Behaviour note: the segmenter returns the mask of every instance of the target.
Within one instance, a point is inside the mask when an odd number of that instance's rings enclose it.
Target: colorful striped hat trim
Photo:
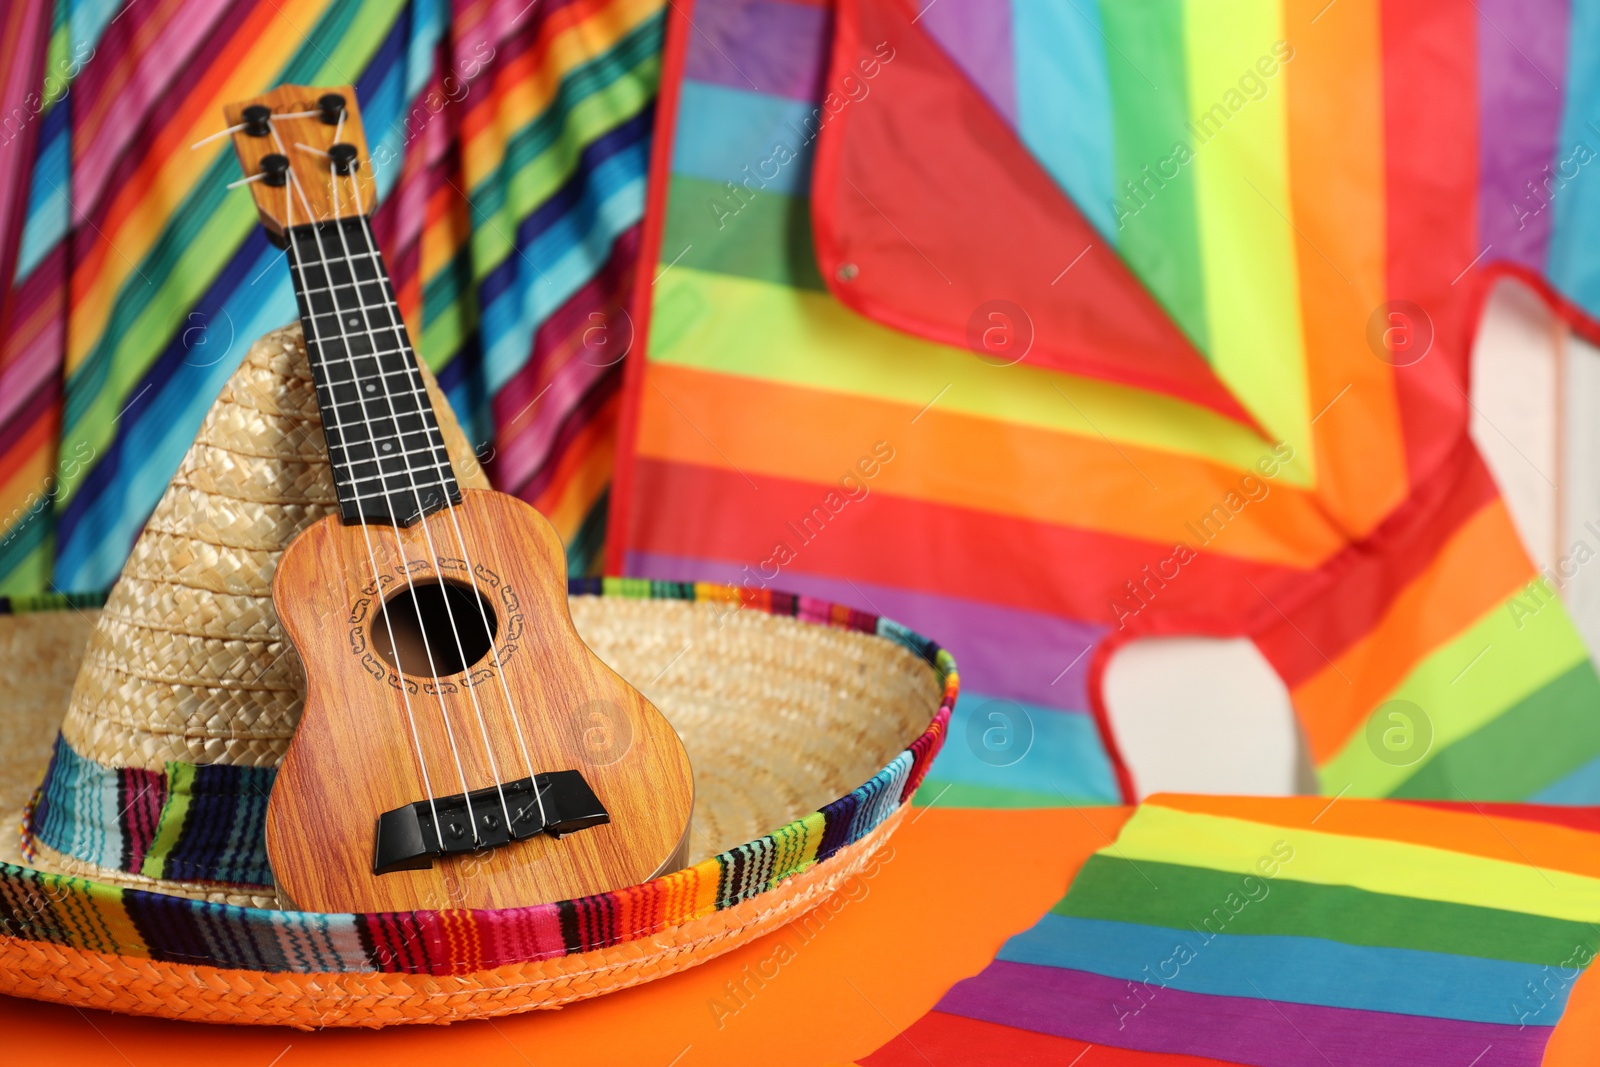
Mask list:
[[[928,664],[943,685],[940,706],[923,734],[860,787],[801,819],[684,870],[630,888],[527,908],[370,914],[321,914],[246,908],[127,888],[0,863],[0,934],[128,957],[265,972],[463,974],[511,963],[549,959],[633,941],[754,898],[865,837],[910,799],[943,742],[960,683],[952,657],[937,644],[887,619],[808,597],[723,585],[620,579],[577,579],[568,584],[571,595],[717,602],[880,636],[907,648]],[[243,842],[270,785],[270,771],[175,764],[134,784],[123,771],[98,767],[59,742],[49,776],[30,821],[43,843],[105,866],[165,878],[217,878],[266,884],[264,857]],[[66,790],[99,789],[106,804],[121,799],[129,788],[148,787],[148,797],[128,812],[90,827],[57,816]]]

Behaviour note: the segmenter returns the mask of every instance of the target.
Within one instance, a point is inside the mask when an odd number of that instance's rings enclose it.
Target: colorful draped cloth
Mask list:
[[[581,574],[598,562],[612,458],[621,357],[632,339],[624,304],[638,237],[662,31],[661,0],[139,0],[133,3],[19,0],[0,19],[6,54],[0,206],[0,595],[106,589],[222,384],[255,337],[296,317],[289,275],[280,252],[267,242],[248,196],[224,187],[240,173],[226,137],[191,152],[190,145],[223,127],[222,105],[285,83],[356,85],[381,198],[374,226],[419,353],[436,372],[498,485],[538,505],[568,542],[571,567]]]
[[[931,1012],[860,1064],[864,1067],[899,1067],[928,1061],[981,1065],[1026,1062],[1069,1063],[1095,1045],[1094,1063],[1166,1065],[1247,1064],[1263,1067],[1325,1067],[1330,1063],[1417,1067],[1538,1065],[1574,983],[1600,950],[1600,879],[1595,820],[1564,809],[1312,799],[1277,800],[1158,795],[1139,808],[1117,837],[1083,865],[1067,894],[1037,925],[1007,941],[994,964],[952,988]]]
[[[1600,251],[1583,237],[1599,217],[1600,3],[1324,0],[1059,4],[1050,0],[838,0],[701,0],[673,4],[635,323],[649,335],[645,360],[631,361],[610,539],[611,565],[635,575],[794,589],[905,619],[959,651],[969,690],[922,796],[956,804],[1077,804],[1133,792],[1104,720],[1099,681],[1112,652],[1133,636],[1248,636],[1285,681],[1326,794],[1593,803],[1600,799],[1600,679],[1551,582],[1537,574],[1468,431],[1470,341],[1491,280],[1511,272],[1537,286],[1584,333],[1599,337]]]

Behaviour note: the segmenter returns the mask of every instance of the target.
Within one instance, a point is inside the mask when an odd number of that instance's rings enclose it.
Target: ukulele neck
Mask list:
[[[342,517],[346,523],[371,522],[407,526],[430,513],[461,502],[460,490],[383,263],[364,216],[298,226],[288,229],[287,251]]]

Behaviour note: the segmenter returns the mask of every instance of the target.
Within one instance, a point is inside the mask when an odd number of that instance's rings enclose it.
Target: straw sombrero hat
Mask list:
[[[0,664],[10,705],[0,731],[0,992],[168,1018],[308,1027],[445,1021],[560,1005],[665,975],[722,953],[806,912],[861,869],[895,826],[943,738],[957,686],[949,654],[889,621],[802,597],[732,587],[610,579],[573,582],[571,612],[585,640],[672,719],[697,769],[691,867],[647,883],[580,900],[498,911],[326,914],[279,910],[261,830],[267,795],[299,715],[304,680],[271,606],[270,583],[280,552],[298,531],[337,506],[298,325],[262,337],[224,389],[101,610],[58,597],[11,604],[0,620]],[[426,379],[463,485],[484,485],[483,477],[431,376]]]

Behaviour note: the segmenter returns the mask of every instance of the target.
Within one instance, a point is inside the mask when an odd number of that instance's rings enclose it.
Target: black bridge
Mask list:
[[[557,837],[611,821],[608,813],[579,771],[570,770],[544,773],[471,792],[416,802],[383,814],[377,819],[374,874],[430,868],[436,858],[489,849],[545,833]]]

